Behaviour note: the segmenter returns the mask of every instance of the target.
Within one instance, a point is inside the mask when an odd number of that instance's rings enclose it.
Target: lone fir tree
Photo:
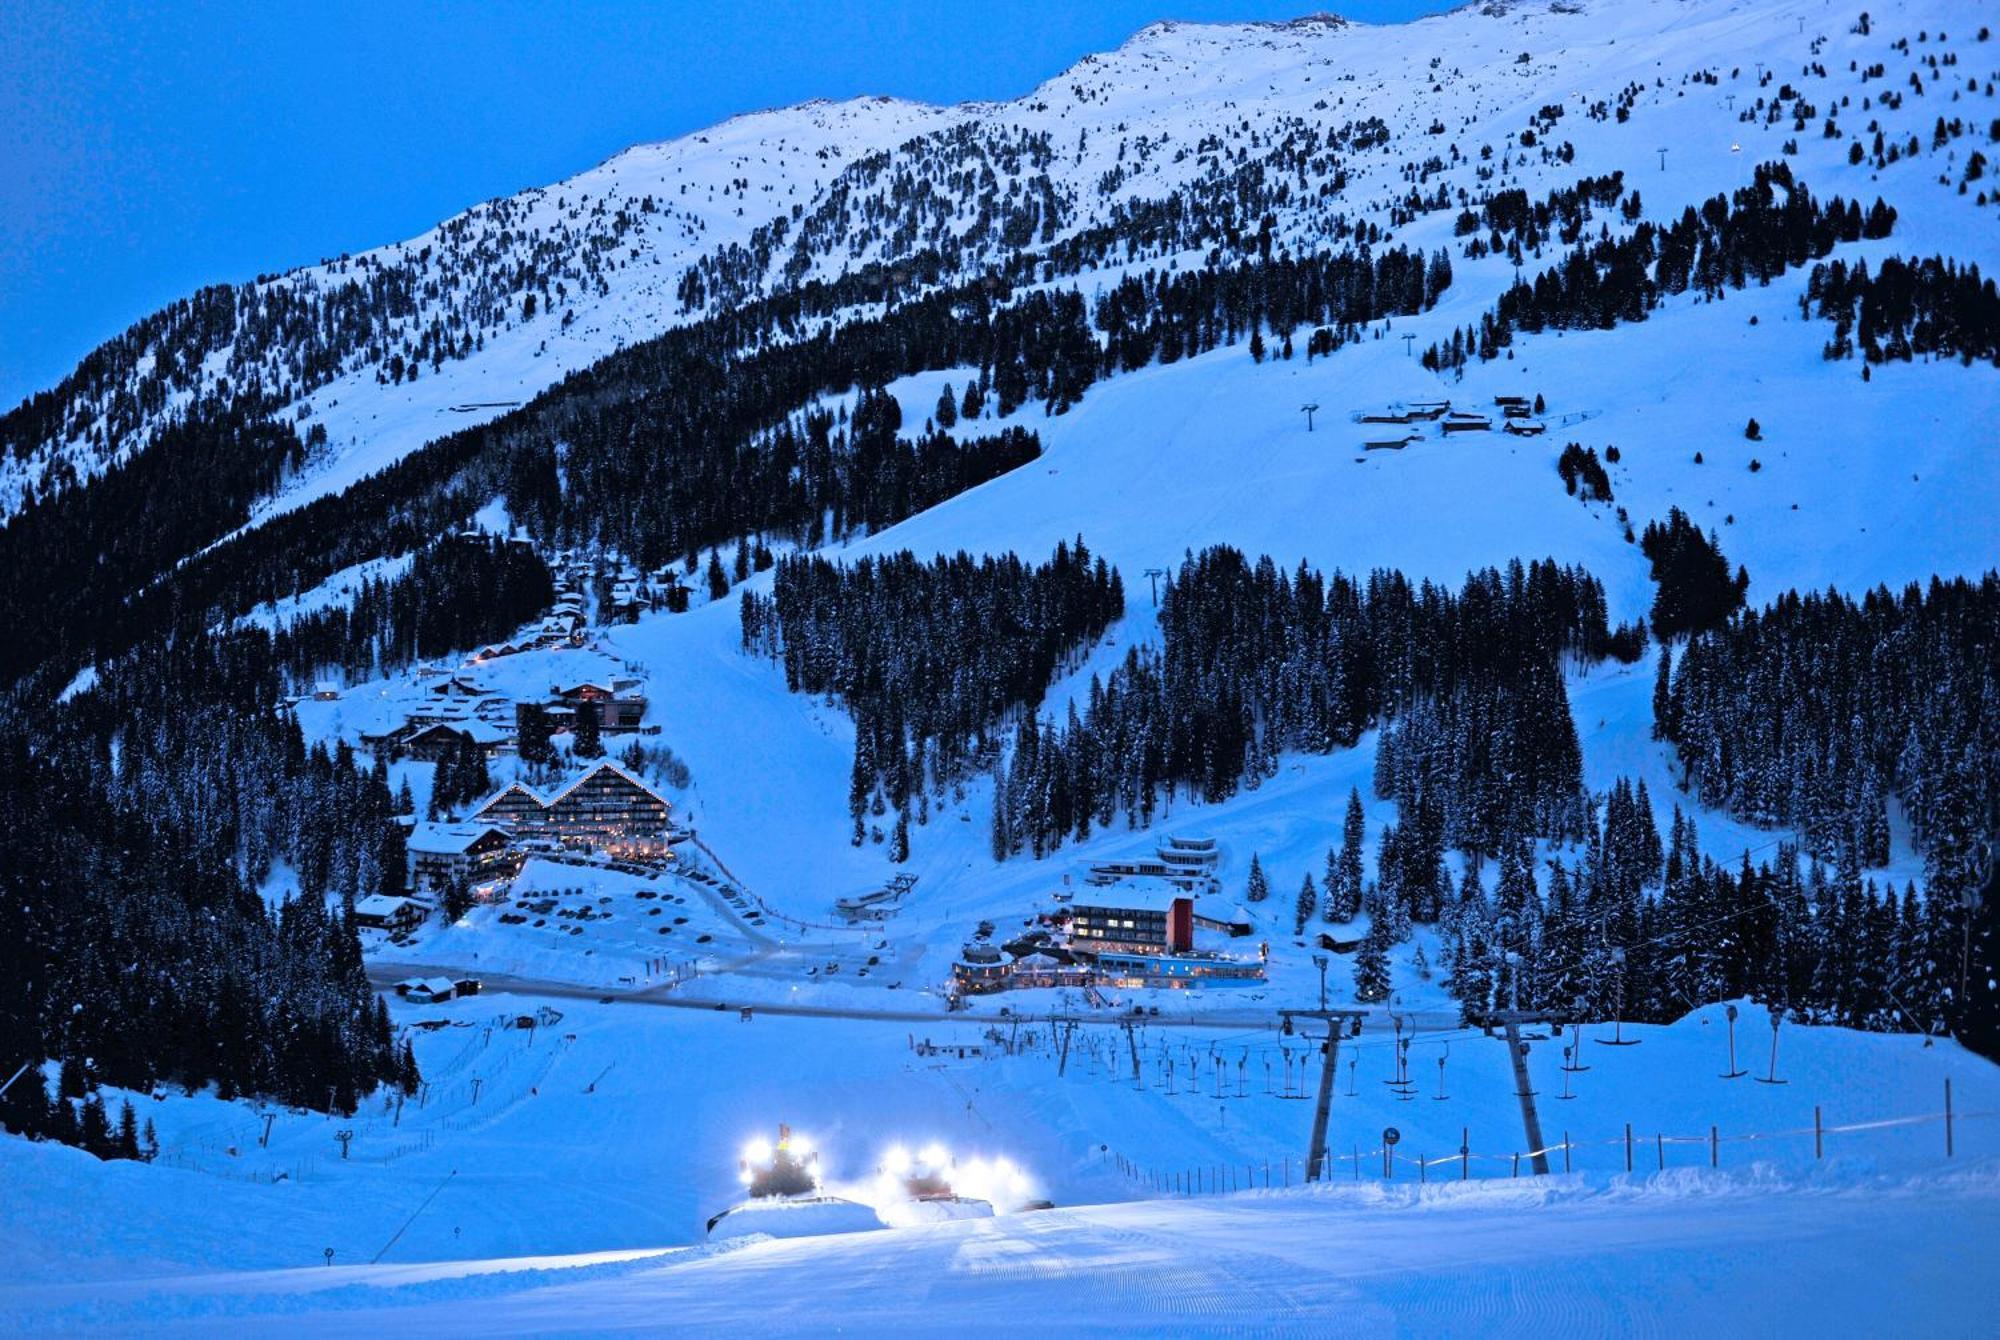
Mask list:
[[[1246,893],[1247,900],[1252,903],[1260,903],[1267,900],[1270,894],[1268,880],[1261,866],[1258,855],[1253,853],[1248,879]]]

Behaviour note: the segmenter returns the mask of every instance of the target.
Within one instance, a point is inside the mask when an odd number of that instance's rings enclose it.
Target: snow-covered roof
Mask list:
[[[594,776],[608,770],[657,800],[663,805],[671,805],[656,789],[611,759],[604,759],[595,764],[580,776],[568,783],[544,802],[546,806],[553,807],[577,788]]]
[[[536,790],[523,782],[514,781],[488,797],[473,809],[472,813],[479,814],[511,793],[520,793],[533,801],[538,805],[545,807],[549,803]]]
[[[1240,905],[1223,898],[1210,895],[1195,898],[1193,913],[1197,918],[1221,924],[1233,926],[1249,926],[1254,924],[1249,912]]]
[[[407,841],[408,850],[429,854],[463,854],[488,834],[506,837],[502,829],[486,824],[451,824],[428,822],[415,825]]]
[[[374,916],[391,916],[407,906],[414,905],[409,898],[382,894],[372,894],[357,900],[355,907],[357,913]]]
[[[443,681],[430,687],[429,691],[434,694],[463,694],[469,696],[481,696],[492,692],[491,688],[468,676],[460,675],[453,675]]]
[[[1076,909],[1094,908],[1160,912],[1170,911],[1176,902],[1192,898],[1186,891],[1164,880],[1141,878],[1131,878],[1110,886],[1079,891],[1075,899]]]
[[[498,744],[510,738],[510,733],[504,729],[473,717],[456,718],[446,721],[437,721],[413,733],[410,737],[412,741],[437,731],[449,731],[466,736],[474,744],[487,745]]]

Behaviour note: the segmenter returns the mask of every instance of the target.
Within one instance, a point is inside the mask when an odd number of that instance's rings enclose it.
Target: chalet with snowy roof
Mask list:
[[[474,889],[511,877],[519,869],[520,860],[513,851],[507,833],[496,826],[480,823],[419,823],[413,826],[407,840],[408,882],[412,891],[440,891],[459,879]]]
[[[472,816],[477,822],[499,826],[518,836],[534,835],[546,821],[546,802],[533,789],[516,781],[481,805]]]
[[[491,688],[467,676],[453,675],[425,687],[428,693],[436,697],[470,700],[488,696],[494,692]]]
[[[669,802],[650,786],[613,761],[602,760],[560,790],[545,798],[520,782],[509,786],[480,806],[472,815],[475,822],[501,826],[517,839],[549,838],[570,846],[603,851],[613,856],[643,859],[669,858]]]
[[[402,744],[411,758],[435,763],[466,746],[477,748],[489,758],[496,757],[511,738],[510,732],[474,718],[456,723],[439,723],[423,726],[406,737]]]
[[[648,702],[642,690],[642,681],[632,678],[618,678],[607,683],[588,681],[568,686],[556,686],[551,691],[551,707],[568,709],[571,716],[584,703],[595,703],[599,709],[601,729],[612,733],[638,730]]]
[[[423,904],[408,898],[379,894],[362,897],[355,903],[354,920],[358,926],[392,931],[406,929],[421,923],[427,913]]]

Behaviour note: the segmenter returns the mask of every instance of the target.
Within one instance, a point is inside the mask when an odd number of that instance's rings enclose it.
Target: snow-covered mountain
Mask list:
[[[1358,1299],[1376,1325],[1509,1326],[1451,1267],[1458,1254],[1540,1296],[1513,1317],[1716,1317],[1762,1242],[1782,1242],[1793,1326],[1851,1327],[1913,1298],[1946,1331],[1989,1311],[1996,1214],[1996,1069],[1981,1056],[1974,886],[2000,810],[1993,659],[2000,371],[1999,235],[2000,9],[1953,0],[1492,0],[1414,23],[1155,24],[1011,102],[940,108],[879,97],[754,113],[466,213],[411,241],[195,296],[137,324],[0,424],[0,616],[22,721],[0,870],[0,979],[31,984],[18,1042],[51,1082],[137,1108],[155,1160],[114,1159],[67,1099],[0,1113],[0,1177],[0,1315],[20,1328],[207,1326],[221,1312],[341,1329],[364,1306],[437,1331],[733,1324],[767,1283],[767,1329],[940,1329],[1002,1307],[1050,1326],[1312,1326]],[[737,1195],[735,1153],[776,1120],[811,1131],[835,1180],[870,1179],[890,1140],[937,1140],[1027,1166],[1059,1212],[813,1243],[699,1247],[657,1260]],[[396,892],[419,815],[454,824],[514,781],[553,795],[589,758],[580,702],[637,704],[639,732],[600,740],[672,803],[673,864],[523,843],[523,870],[462,907],[363,935],[325,909]],[[1263,976],[1235,988],[958,991],[961,953],[1023,947],[1110,864],[1154,860],[1166,835],[1213,839],[1225,918],[1201,935]],[[1071,637],[1021,653],[1022,573],[924,586],[932,554],[1039,564],[1080,537],[1122,595],[1065,624],[1078,576],[1034,613]],[[1640,632],[1664,576],[1639,535],[1676,512],[1756,616]],[[1241,727],[1033,839],[1001,831],[1108,758],[1143,760],[1183,722],[1102,707],[1174,700],[1181,718]],[[1319,1039],[1289,1016],[1318,999],[1366,1013],[1334,1111],[1337,1188],[1294,1189]],[[1532,1085],[1478,1022],[1534,991],[1582,1024],[1532,1037]],[[872,672],[809,687],[778,646],[779,604],[814,610],[813,652]],[[469,999],[375,1001],[388,983],[436,973],[484,981]],[[1936,287],[1829,292],[1900,259],[1937,260]],[[1400,630],[1339,593],[1338,574],[1415,596]],[[1194,555],[1227,544],[1255,578],[1199,590]],[[1576,1178],[1520,1191],[1534,1144],[1577,1157]],[[1370,900],[1330,911],[1349,830]],[[1369,701],[1307,736],[1276,706]],[[1568,750],[1561,767],[1512,769],[1526,741]],[[860,597],[841,574],[916,555]],[[1851,1270],[1873,1233],[1892,1283]],[[1543,1135],[1523,1129],[1521,1089],[1545,1094]],[[467,731],[465,746],[410,747],[432,725]],[[1430,693],[1383,688],[1425,659]],[[1722,1248],[1689,1249],[1691,1213]],[[1363,994],[1371,947],[1390,976]]]
[[[0,511],[143,449],[161,424],[204,396],[252,403],[312,434],[309,458],[264,510],[345,486],[435,437],[499,413],[612,352],[711,311],[814,281],[874,272],[882,296],[993,272],[1100,288],[1124,269],[1268,250],[1305,252],[1362,236],[1433,245],[1450,237],[1458,211],[1515,186],[1535,198],[1588,174],[1624,171],[1656,219],[1743,182],[1751,164],[1786,157],[1821,195],[1890,193],[1902,208],[1904,249],[1958,252],[1990,230],[1990,212],[1958,189],[1969,153],[1986,139],[1989,70],[1934,69],[1937,48],[1902,37],[1971,23],[1961,4],[1898,5],[1863,36],[1853,15],[1810,1],[1685,0],[1647,5],[1531,0],[1477,5],[1412,24],[1377,28],[1322,15],[1263,25],[1156,24],[1011,102],[942,108],[877,97],[749,114],[675,141],[635,147],[570,180],[477,206],[414,239],[238,286],[211,288],[136,324],[6,421]],[[1896,146],[1915,135],[1918,149],[1885,168],[1846,162],[1850,143],[1881,131]],[[1460,267],[1478,299],[1512,269]],[[1971,138],[1933,143],[1937,116],[1967,122]]]

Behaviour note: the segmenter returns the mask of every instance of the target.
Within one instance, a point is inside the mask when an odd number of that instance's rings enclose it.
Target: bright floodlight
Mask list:
[[[772,1147],[768,1141],[762,1138],[756,1138],[747,1143],[743,1149],[742,1156],[745,1161],[752,1164],[761,1164],[769,1161],[773,1153]]]
[[[883,1158],[883,1167],[886,1172],[899,1177],[907,1174],[912,1166],[912,1157],[908,1150],[898,1144],[890,1148]]]
[[[813,1147],[809,1139],[805,1136],[794,1132],[790,1137],[788,1145],[790,1152],[799,1157],[805,1157],[812,1152]]]
[[[922,1162],[933,1168],[941,1168],[949,1162],[949,1154],[941,1144],[934,1142],[925,1147],[921,1155]]]

